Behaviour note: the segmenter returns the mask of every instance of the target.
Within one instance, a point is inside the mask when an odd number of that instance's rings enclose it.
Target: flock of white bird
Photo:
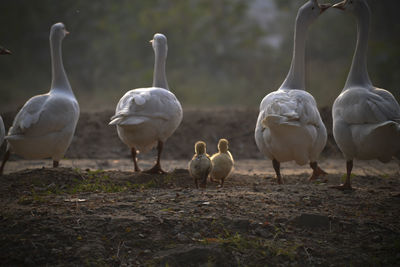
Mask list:
[[[336,189],[351,189],[350,178],[354,159],[377,159],[383,162],[389,162],[393,157],[400,158],[400,107],[393,95],[388,91],[374,87],[370,81],[367,69],[367,48],[370,17],[370,11],[366,0],[346,0],[331,6],[353,14],[357,21],[357,43],[350,71],[342,92],[336,99],[333,106],[333,132],[335,140],[346,160],[347,174],[345,182]],[[260,110],[255,130],[255,141],[260,151],[271,160],[279,183],[283,183],[280,171],[280,163],[293,160],[300,165],[308,163],[313,170],[310,181],[326,173],[317,165],[317,160],[327,141],[327,132],[319,113],[315,99],[306,91],[305,80],[305,50],[307,29],[331,4],[319,4],[317,0],[310,0],[298,10],[295,27],[293,56],[289,72],[279,89],[265,96],[260,105]],[[50,92],[30,98],[20,110],[6,136],[7,148],[0,170],[1,175],[11,151],[27,159],[52,158],[54,167],[58,166],[72,140],[79,116],[79,106],[70,85],[63,66],[61,51],[61,42],[68,33],[61,22],[51,26],[50,42],[52,65],[52,80]],[[155,53],[154,77],[152,87],[129,90],[120,100],[109,125],[116,125],[119,137],[131,150],[135,171],[140,171],[136,156],[138,151],[146,152],[157,145],[158,154],[156,164],[145,173],[164,173],[161,167],[160,160],[164,142],[173,134],[182,121],[182,107],[175,95],[169,90],[165,70],[168,47],[166,37],[162,34],[155,34],[151,42]],[[233,167],[233,159],[228,149],[228,141],[222,138],[218,144],[219,152],[211,157],[206,154],[206,144],[200,141],[195,144],[195,154],[188,167],[197,187],[199,182],[204,188],[208,178],[219,181],[221,186],[232,171]],[[0,117],[0,145],[5,135],[3,122]],[[9,54],[8,50],[1,48],[0,54]]]

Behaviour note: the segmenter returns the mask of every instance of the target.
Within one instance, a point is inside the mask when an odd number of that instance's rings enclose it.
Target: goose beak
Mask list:
[[[347,3],[347,0],[345,0],[343,1],[333,5],[332,7],[335,8],[342,10],[345,10],[345,7]]]
[[[0,52],[0,54],[7,54],[11,55],[12,53],[10,50],[6,49],[2,49]]]
[[[320,4],[319,6],[320,10],[320,14],[321,14],[332,6],[330,3],[325,3],[327,4]]]
[[[149,43],[153,44],[154,40],[150,40]]]
[[[70,32],[66,30],[65,31],[65,35],[71,34],[70,33]]]

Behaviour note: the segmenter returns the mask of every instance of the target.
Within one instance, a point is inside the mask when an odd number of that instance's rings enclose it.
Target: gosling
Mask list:
[[[211,160],[213,167],[213,168],[210,174],[210,180],[213,182],[219,182],[221,187],[223,187],[224,183],[224,181],[231,173],[233,169],[234,162],[233,158],[231,154],[228,150],[228,140],[224,139],[220,139],[218,145],[218,150],[219,152],[212,155]]]
[[[189,162],[188,167],[190,175],[194,178],[194,180],[196,188],[199,188],[199,182],[200,180],[200,185],[202,188],[206,188],[207,178],[212,169],[212,163],[208,154],[206,154],[206,143],[202,141],[199,141],[195,143],[195,153],[191,161]]]

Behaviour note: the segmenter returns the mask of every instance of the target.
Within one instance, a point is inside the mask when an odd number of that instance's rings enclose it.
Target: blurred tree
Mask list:
[[[289,68],[293,44],[293,28],[297,10],[305,1],[279,0],[267,0],[269,9],[260,8],[264,1],[254,0],[157,0],[135,1],[124,0],[116,1],[100,0],[96,1],[74,0],[55,1],[51,0],[16,0],[2,2],[0,13],[0,43],[13,51],[14,55],[0,58],[0,110],[22,104],[30,96],[48,91],[51,72],[48,37],[50,26],[62,20],[71,33],[63,43],[64,64],[71,83],[84,109],[95,107],[114,107],[120,97],[129,89],[150,86],[152,81],[154,54],[148,42],[157,31],[167,35],[169,47],[167,73],[170,86],[184,105],[241,105],[258,106],[263,96],[279,87]],[[336,10],[330,9],[311,28],[307,44],[308,72],[308,87],[321,106],[330,105],[341,90],[349,68],[355,43],[355,20]],[[395,8],[396,0],[370,1],[373,12],[369,57],[369,71],[375,84],[391,90],[398,98],[399,70],[399,26],[396,22]],[[273,18],[265,22],[257,19],[275,12]]]

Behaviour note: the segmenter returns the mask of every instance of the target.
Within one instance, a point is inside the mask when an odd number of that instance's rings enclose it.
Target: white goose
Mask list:
[[[271,93],[264,97],[260,105],[260,110],[255,131],[255,141],[260,151],[267,157],[272,160],[273,166],[276,173],[278,183],[282,183],[280,171],[280,162],[284,162],[294,160],[298,164],[303,165],[310,161],[310,167],[314,170],[309,180],[316,179],[319,175],[326,174],[323,170],[319,168],[316,160],[326,144],[327,136],[326,129],[322,121],[315,101],[312,95],[305,91],[305,51],[306,35],[308,28],[313,21],[318,18],[320,14],[330,7],[330,4],[318,4],[318,0],[310,0],[301,7],[298,12],[295,25],[293,58],[289,72],[285,80],[278,90]]]
[[[50,34],[50,42],[52,66],[52,81],[49,93],[35,96],[29,99],[21,109],[16,116],[6,138],[8,145],[0,170],[1,174],[11,151],[27,159],[33,159],[52,158],[53,162],[53,167],[57,167],[61,158],[63,157],[71,142],[73,137],[79,116],[79,106],[70,85],[63,66],[61,51],[61,46],[63,38],[68,34],[63,23],[56,23],[51,27]]]
[[[370,80],[367,69],[367,47],[370,17],[370,11],[366,0],[347,0],[332,6],[348,12],[356,16],[358,28],[357,43],[350,71],[347,78],[344,88],[341,93],[336,99],[333,106],[333,132],[335,140],[343,154],[347,162],[347,176],[344,184],[335,187],[339,189],[351,189],[350,179],[354,158],[365,160],[377,159],[383,162],[387,162],[391,160],[393,156],[400,157],[400,109],[399,105],[391,93],[383,89],[377,88],[373,86]]]
[[[169,91],[165,70],[165,66],[168,48],[167,45],[167,38],[162,34],[156,33],[151,41],[155,55],[155,60],[153,82],[153,86],[148,88],[141,88],[128,91],[119,101],[115,114],[111,119],[110,125],[117,125],[117,129],[119,137],[127,146],[131,148],[131,152],[135,171],[140,171],[136,160],[137,150],[145,152],[157,145],[158,154],[156,164],[150,169],[145,172],[150,173],[165,173],[162,169],[160,163],[160,159],[164,143],[173,133],[182,121],[182,109],[180,103],[173,93]]]

